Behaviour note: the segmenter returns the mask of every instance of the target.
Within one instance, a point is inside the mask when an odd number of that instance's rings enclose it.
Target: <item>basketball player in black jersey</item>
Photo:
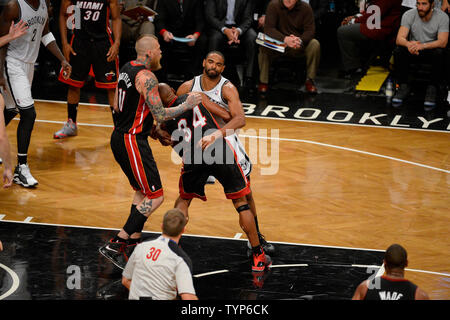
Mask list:
[[[407,254],[406,250],[399,244],[392,244],[386,251],[384,259],[384,264],[386,272],[385,275],[376,278],[372,280],[369,279],[362,282],[357,288],[353,296],[353,300],[429,300],[428,294],[413,283],[404,278],[404,269],[408,266]]]
[[[53,134],[55,140],[77,135],[77,118],[78,104],[80,100],[80,90],[84,85],[87,77],[92,69],[95,76],[95,87],[107,90],[108,100],[112,111],[119,64],[118,59],[122,24],[119,9],[118,0],[86,0],[82,1],[68,0],[62,0],[59,16],[59,26],[61,33],[62,48],[64,55],[73,67],[72,75],[68,79],[64,79],[60,73],[59,80],[68,85],[67,102],[68,119],[61,129]],[[70,42],[68,41],[67,32],[68,27],[74,30]],[[111,18],[112,34],[109,24]]]
[[[140,239],[143,227],[149,215],[159,207],[163,201],[163,191],[159,174],[148,140],[149,135],[153,126],[153,119],[159,123],[175,117],[195,107],[201,100],[201,94],[193,93],[182,103],[173,108],[165,109],[162,104],[158,91],[158,82],[152,71],[160,69],[161,50],[157,38],[152,35],[140,37],[136,43],[137,59],[126,64],[121,68],[115,96],[114,109],[117,115],[114,130],[111,137],[111,148],[115,158],[128,178],[135,192],[128,220],[116,236],[98,250],[118,267],[123,269],[129,256]]]
[[[188,217],[188,208],[193,198],[199,198],[206,202],[206,197],[204,187],[209,176],[214,175],[222,185],[227,199],[231,199],[239,215],[239,222],[241,227],[246,234],[252,247],[252,271],[258,273],[264,272],[271,264],[271,257],[265,253],[260,243],[254,218],[246,199],[246,195],[250,194],[249,182],[236,158],[236,154],[231,144],[221,136],[210,142],[207,149],[202,147],[202,137],[222,130],[211,113],[202,103],[194,108],[163,124],[164,129],[172,136],[174,150],[183,158],[183,166],[179,184],[179,196],[174,206],[181,210]],[[186,99],[186,94],[177,97],[169,90],[165,90],[160,85],[160,96],[166,107],[179,104]],[[219,114],[225,110],[217,106]]]

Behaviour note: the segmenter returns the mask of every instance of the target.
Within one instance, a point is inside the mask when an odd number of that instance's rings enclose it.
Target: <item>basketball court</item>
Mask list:
[[[193,261],[195,287],[201,300],[231,299],[349,300],[360,281],[384,272],[381,268],[384,250],[392,243],[399,243],[407,249],[409,262],[405,276],[426,291],[432,299],[450,299],[450,244],[448,238],[450,231],[449,201],[450,197],[450,124],[444,107],[425,114],[416,96],[401,110],[386,105],[383,95],[334,93],[324,89],[314,98],[298,90],[274,90],[264,97],[242,93],[247,122],[240,135],[254,164],[251,179],[261,231],[277,250],[271,271],[260,278],[251,275],[246,240],[238,223],[238,217],[230,201],[225,199],[220,183],[206,186],[207,203],[194,199],[190,209],[190,222],[180,244]],[[121,228],[128,215],[133,192],[110,151],[109,140],[113,129],[111,115],[104,94],[85,91],[78,115],[78,136],[55,141],[52,134],[59,129],[66,117],[65,90],[63,86],[42,82],[34,88],[37,116],[29,152],[30,169],[40,184],[33,190],[15,185],[8,190],[0,189],[0,236],[4,249],[0,254],[0,299],[12,300],[97,299],[127,299],[127,293],[120,283],[121,272],[98,253],[98,248]],[[144,228],[146,238],[153,238],[159,235],[163,214],[173,206],[178,193],[178,181],[181,165],[168,148],[151,139],[151,145],[162,179],[165,202],[148,220]],[[7,128],[13,153],[16,149],[17,117]]]

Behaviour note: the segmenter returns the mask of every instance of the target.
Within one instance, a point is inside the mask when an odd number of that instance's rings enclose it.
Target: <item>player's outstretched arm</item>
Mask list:
[[[143,96],[147,105],[150,109],[155,120],[160,123],[170,119],[172,119],[185,112],[193,108],[201,102],[201,95],[198,93],[191,93],[188,97],[185,102],[177,106],[170,108],[164,108],[160,96],[159,97],[158,82],[156,77],[150,70],[141,70],[136,77],[135,83],[137,91]]]
[[[107,54],[107,62],[113,61],[117,58],[119,51],[120,43],[122,32],[122,21],[120,15],[120,11],[119,7],[118,0],[110,0],[109,6],[110,6],[111,19],[112,23],[112,29],[114,37],[114,42],[110,48]]]
[[[49,30],[49,26],[48,19],[43,30],[41,43],[61,62],[61,65],[64,71],[63,74],[64,78],[69,78],[72,70],[71,66],[64,56],[59,48],[53,35]]]
[[[0,156],[3,160],[3,164],[4,168],[3,173],[3,177],[4,187],[6,188],[12,186],[13,176],[11,162],[10,146],[5,126],[5,122],[3,114],[5,106],[3,98],[0,93]]]
[[[20,9],[17,1],[9,1],[3,8],[2,12],[0,14],[0,36],[4,36],[8,34],[11,24],[15,21],[19,19]],[[0,87],[4,87],[6,85],[6,81],[4,75],[4,68],[7,49],[7,44],[0,47]]]

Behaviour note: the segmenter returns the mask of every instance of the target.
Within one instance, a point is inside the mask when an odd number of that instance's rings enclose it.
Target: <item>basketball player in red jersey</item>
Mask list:
[[[62,48],[64,55],[73,67],[72,75],[67,80],[60,74],[59,81],[68,84],[67,105],[68,119],[60,130],[53,134],[55,140],[77,135],[77,115],[80,92],[91,69],[93,70],[95,77],[95,84],[97,88],[106,89],[111,110],[113,105],[119,65],[118,60],[122,24],[119,9],[118,0],[87,0],[83,1],[67,0],[62,0],[59,16],[59,25],[61,33]],[[72,29],[73,34],[69,43],[67,33],[68,27]],[[110,18],[112,23],[112,36],[109,24]]]
[[[136,245],[140,240],[142,230],[147,218],[163,203],[163,190],[158,170],[148,141],[148,137],[153,127],[153,119],[160,123],[173,118],[184,112],[193,108],[202,101],[199,93],[191,93],[186,101],[170,109],[164,109],[158,91],[158,82],[152,71],[160,69],[161,50],[157,38],[152,35],[147,35],[140,38],[136,43],[137,59],[126,64],[121,68],[114,103],[114,110],[117,116],[114,130],[111,137],[111,148],[115,158],[128,178],[135,192],[128,220],[116,236],[98,250],[118,267],[123,269],[128,259]]]

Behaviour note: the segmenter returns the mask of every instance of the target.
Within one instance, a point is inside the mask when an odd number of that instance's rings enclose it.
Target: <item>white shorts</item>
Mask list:
[[[232,146],[236,154],[239,165],[240,165],[245,176],[248,177],[251,172],[252,168],[252,164],[248,155],[247,155],[245,150],[243,146],[236,133],[233,134],[225,137]]]
[[[6,90],[1,89],[5,100],[6,109],[14,109],[17,107],[21,109],[26,109],[32,107],[34,104],[31,91],[32,82],[34,74],[34,63],[26,63],[8,56],[6,59],[4,68],[6,83]]]

